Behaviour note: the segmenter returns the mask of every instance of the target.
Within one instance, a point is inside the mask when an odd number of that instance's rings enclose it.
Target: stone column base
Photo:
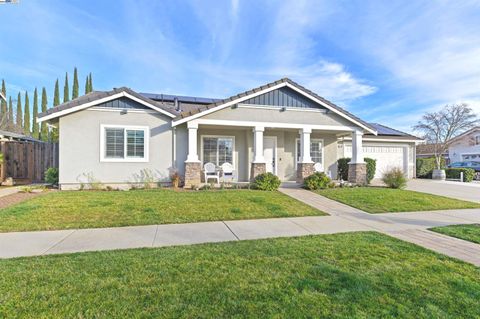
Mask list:
[[[315,172],[314,167],[314,163],[298,163],[297,166],[296,182],[299,183],[303,183],[305,178],[311,175]]]
[[[202,166],[200,162],[185,162],[185,172],[184,183],[184,187],[189,188],[193,186],[200,186],[201,182],[201,174]]]
[[[367,174],[366,163],[349,163],[348,180],[351,183],[359,185],[366,185],[367,183]]]
[[[251,166],[251,170],[250,179],[252,182],[255,178],[257,176],[266,172],[266,164],[264,163],[252,163]]]

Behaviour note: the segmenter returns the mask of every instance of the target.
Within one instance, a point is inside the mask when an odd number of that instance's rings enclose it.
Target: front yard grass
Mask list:
[[[448,318],[479,318],[480,311],[480,269],[473,266],[378,233],[355,233],[235,242],[177,247],[56,255],[0,261],[0,317],[57,318],[248,318]]]
[[[279,192],[272,192],[248,190],[186,191],[165,190],[104,191],[69,191],[55,192],[37,197],[13,206],[0,210],[0,232],[46,230],[81,228],[93,228],[138,225],[199,222],[208,221],[301,216],[327,215],[317,210]]]
[[[453,209],[480,208],[480,204],[466,201],[458,200],[441,196],[405,190],[374,187],[358,187],[354,188],[340,188],[320,190],[315,192],[321,195],[359,209],[369,213],[407,212],[419,211],[440,210]]]
[[[480,224],[471,224],[467,225],[456,225],[437,227],[431,228],[430,230],[449,236],[454,237],[475,243],[480,244]]]

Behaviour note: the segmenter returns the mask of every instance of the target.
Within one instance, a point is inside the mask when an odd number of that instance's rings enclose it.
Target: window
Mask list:
[[[479,135],[475,137],[475,145],[480,145],[480,135]]]
[[[126,126],[122,127],[110,125],[101,125],[101,161],[108,161],[143,162],[148,160],[148,141],[146,141],[146,137],[148,137],[148,127],[142,127]]]
[[[225,137],[207,136],[202,137],[203,159],[203,164],[210,162],[218,166],[222,165],[224,163],[229,163],[233,165],[233,159],[234,137]]]
[[[311,139],[310,144],[310,154],[311,158],[314,163],[319,163],[323,164],[323,140],[319,139]],[[300,139],[297,139],[297,145],[296,150],[297,158],[296,156],[297,162],[297,163],[300,161],[301,153]]]

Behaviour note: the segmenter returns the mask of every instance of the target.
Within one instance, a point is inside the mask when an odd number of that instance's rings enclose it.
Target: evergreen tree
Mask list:
[[[38,112],[38,92],[36,87],[34,91],[33,104],[33,118],[32,133],[32,137],[36,139],[39,139],[39,126],[37,122]]]
[[[6,116],[7,116],[8,111],[7,108],[7,101],[2,99],[1,98],[0,109],[0,118]],[[4,98],[6,99],[6,89],[5,82],[2,78],[2,82],[1,91],[2,93]]]
[[[17,100],[16,119],[16,128],[19,132],[23,131],[23,117],[22,110],[21,95],[19,91]]]
[[[58,78],[55,83],[54,94],[54,98],[53,105],[54,107],[59,105],[60,104],[59,87],[59,83]]]
[[[74,99],[78,97],[79,95],[79,89],[78,74],[77,69],[75,66],[74,71],[73,85],[72,90],[72,99]]]
[[[31,133],[30,128],[31,130],[30,115],[30,110],[29,101],[28,92],[26,92],[25,95],[24,115],[24,124],[23,131],[24,135],[29,136],[30,136]]]
[[[12,127],[14,122],[13,109],[13,102],[11,96],[9,98],[8,116],[8,125],[10,129]]]
[[[88,94],[90,92],[89,87],[89,77],[87,74],[85,85],[85,94]]]
[[[40,137],[42,141],[48,141],[48,128],[46,123],[45,122],[41,122],[41,130]],[[41,107],[42,113],[47,111],[47,95],[45,87],[43,87],[42,90]]]
[[[92,92],[94,90],[93,85],[92,78],[92,74],[90,71],[89,76],[89,92]]]
[[[68,73],[66,73],[65,78],[64,88],[63,103],[65,103],[69,101],[69,90],[68,77]]]

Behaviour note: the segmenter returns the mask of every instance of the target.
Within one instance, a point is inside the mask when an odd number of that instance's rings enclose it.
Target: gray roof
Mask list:
[[[36,142],[42,142],[39,140],[34,138],[21,134],[13,132],[8,131],[0,130],[0,138],[5,137],[10,139],[19,140],[29,141]]]

